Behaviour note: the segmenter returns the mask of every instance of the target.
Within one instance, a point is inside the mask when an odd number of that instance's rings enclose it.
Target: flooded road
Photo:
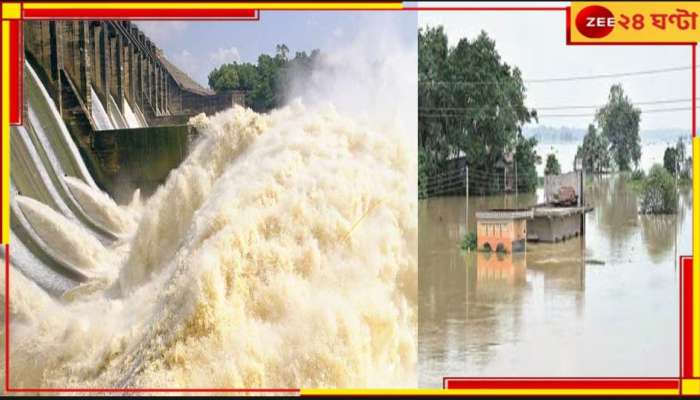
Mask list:
[[[691,196],[689,188],[681,190],[679,215],[675,216],[645,216],[637,214],[637,195],[620,176],[597,177],[586,189],[586,202],[596,208],[586,216],[586,239],[576,238],[559,244],[528,243],[526,254],[503,255],[461,252],[459,244],[466,230],[464,197],[435,198],[421,201],[419,208],[419,387],[440,387],[444,376],[678,376],[678,356],[678,255],[690,254],[692,225]],[[469,205],[469,231],[475,230],[474,211],[497,207],[531,206],[538,196],[521,194],[516,200],[514,196],[471,197]]]

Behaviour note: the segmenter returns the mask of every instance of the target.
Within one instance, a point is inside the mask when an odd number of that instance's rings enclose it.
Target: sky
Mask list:
[[[207,87],[207,75],[215,67],[232,61],[254,62],[261,53],[274,54],[276,44],[287,44],[292,55],[297,51],[310,51],[316,48],[330,51],[338,44],[350,41],[369,26],[381,35],[382,27],[399,22],[399,40],[415,44],[416,27],[443,25],[453,46],[461,37],[474,38],[483,29],[495,40],[497,49],[504,61],[521,69],[525,80],[531,80],[641,71],[690,66],[691,49],[686,46],[566,46],[565,41],[565,14],[561,11],[514,12],[510,11],[448,12],[402,12],[262,11],[260,21],[143,21],[137,23],[164,51],[167,57],[203,85]],[[604,79],[538,83],[526,82],[527,92],[526,104],[530,107],[541,108],[569,106],[598,106],[606,101],[610,85],[620,82],[633,102],[686,99],[691,97],[691,77],[688,69],[682,71]],[[670,112],[642,113],[641,129],[690,129],[690,102],[656,105],[640,105],[641,109],[688,108],[683,110]],[[591,122],[594,109],[571,109],[549,110],[539,109],[541,125],[584,128]],[[565,117],[560,114],[587,114],[581,117]],[[469,3],[473,7],[480,3]]]
[[[567,46],[565,42],[565,13],[561,11],[518,12],[514,11],[444,12],[429,12],[421,11],[418,16],[419,26],[443,26],[448,36],[450,45],[456,44],[461,37],[474,38],[483,30],[495,41],[497,50],[505,62],[520,67],[524,80],[529,80],[642,71],[679,67],[690,67],[692,54],[689,46]],[[547,107],[600,105],[605,103],[611,85],[619,82],[633,102],[685,99],[691,99],[691,69],[683,71],[616,78],[564,82],[526,83],[527,92],[526,105],[536,108]],[[657,113],[642,113],[641,129],[677,128],[690,131],[691,120],[690,101],[683,103],[648,105],[639,105],[641,109],[678,108],[688,108],[680,111]],[[594,112],[588,109],[570,109],[566,110],[539,110],[541,125],[564,126],[584,128],[593,121],[591,116],[577,117],[545,116],[549,114],[586,114]],[[558,3],[547,3],[548,7]],[[517,6],[527,5],[519,2]],[[470,6],[479,6],[471,2]]]
[[[347,11],[342,12],[326,11],[261,11],[259,21],[141,21],[136,24],[162,49],[168,58],[202,85],[207,86],[207,76],[212,69],[222,64],[235,61],[255,63],[261,53],[274,54],[277,44],[287,44],[292,56],[298,51],[310,51],[317,48],[323,51],[331,51],[337,44],[352,41],[362,30],[373,29],[381,34],[382,29],[392,26],[398,34],[399,40],[415,44],[417,19],[415,13],[403,13]]]

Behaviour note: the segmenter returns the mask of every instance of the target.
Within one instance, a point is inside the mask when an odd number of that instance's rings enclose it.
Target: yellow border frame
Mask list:
[[[311,2],[289,3],[270,2],[234,3],[208,3],[204,2],[190,3],[125,3],[111,2],[109,3],[28,3],[24,4],[24,9],[101,9],[105,10],[110,9],[249,9],[268,10],[283,9],[306,10],[341,10],[354,9],[359,10],[366,9],[370,10],[375,9],[394,9],[399,10],[404,6],[399,2],[367,3],[348,2],[344,3],[315,3]]]

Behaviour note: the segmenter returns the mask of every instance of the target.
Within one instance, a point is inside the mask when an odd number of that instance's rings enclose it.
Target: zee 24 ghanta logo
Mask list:
[[[610,34],[615,26],[615,18],[612,12],[603,6],[594,5],[583,8],[577,15],[575,22],[578,31],[583,35],[589,38],[602,38]]]
[[[575,23],[578,30],[581,34],[589,38],[596,39],[602,38],[610,34],[617,25],[622,29],[639,31],[648,28],[661,31],[669,29],[681,31],[692,30],[696,30],[698,15],[696,12],[690,12],[686,9],[676,8],[674,12],[670,13],[657,12],[646,15],[638,13],[629,15],[621,13],[618,18],[607,8],[599,5],[591,5],[580,10],[576,17]]]

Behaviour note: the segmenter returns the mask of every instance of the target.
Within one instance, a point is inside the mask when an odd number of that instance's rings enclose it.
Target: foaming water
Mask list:
[[[100,254],[107,254],[119,275],[112,288],[88,290],[70,302],[47,299],[40,307],[26,306],[41,317],[14,326],[12,339],[13,381],[14,386],[145,387],[346,387],[415,385],[417,236],[414,133],[386,122],[375,125],[346,118],[329,105],[306,108],[300,101],[265,115],[239,107],[208,117],[200,115],[190,121],[202,135],[186,160],[170,174],[166,183],[142,205],[137,197],[129,208],[121,208],[84,185],[67,178],[68,185],[86,212],[103,223],[133,233],[119,249],[108,248],[86,237],[41,205],[27,199],[20,203],[34,226],[43,225],[58,239],[52,245],[70,254],[75,263],[101,266]],[[27,283],[18,287],[14,289],[31,293],[36,289]],[[130,221],[139,224],[134,230],[128,226]],[[142,213],[131,220],[130,213]]]
[[[118,234],[127,234],[135,229],[135,222],[133,216],[119,206],[106,194],[88,185],[82,180],[69,176],[63,178],[71,192],[85,212],[109,230]]]
[[[29,197],[17,195],[16,200],[18,205],[36,233],[46,245],[72,265],[88,276],[92,277],[104,272],[113,261],[105,248],[100,241],[79,225],[65,217],[48,206]]]

